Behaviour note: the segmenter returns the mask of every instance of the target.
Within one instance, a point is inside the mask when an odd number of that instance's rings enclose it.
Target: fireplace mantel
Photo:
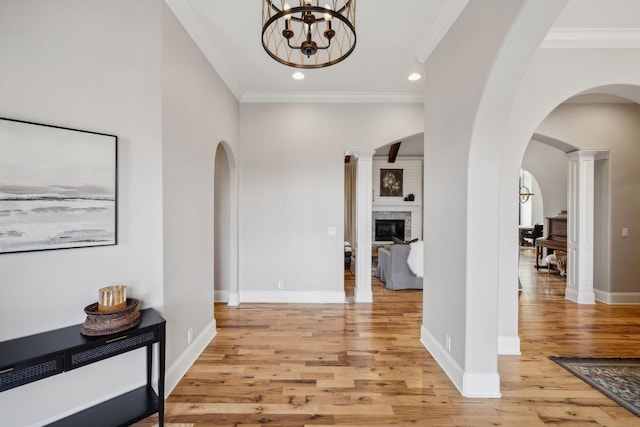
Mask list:
[[[411,212],[420,212],[422,207],[420,203],[410,202],[401,201],[399,202],[372,203],[372,211],[388,211]]]

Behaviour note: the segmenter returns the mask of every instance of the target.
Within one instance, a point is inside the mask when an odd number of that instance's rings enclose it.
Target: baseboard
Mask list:
[[[229,291],[227,290],[214,290],[214,301],[217,302],[223,302],[228,303],[229,301]]]
[[[165,380],[165,396],[167,398],[182,378],[216,335],[216,322],[214,318],[186,349],[166,371]]]
[[[586,292],[580,292],[578,288],[571,285],[567,285],[565,291],[565,299],[575,302],[579,304],[595,304],[595,294],[593,291],[589,292],[585,291]]]
[[[498,372],[489,374],[479,373],[466,373],[462,368],[451,356],[451,355],[426,329],[423,324],[421,331],[421,342],[440,366],[460,393],[465,397],[474,398],[500,398],[500,378]]]
[[[594,289],[595,297],[596,301],[602,302],[607,304],[616,305],[635,305],[640,304],[640,292],[608,292],[596,289]]]
[[[498,336],[498,355],[521,355],[520,345],[520,341],[519,336]]]
[[[497,372],[488,374],[480,373],[465,373],[463,380],[464,385],[462,395],[469,398],[501,398],[500,387],[500,377]]]
[[[429,352],[448,377],[455,387],[462,393],[464,372],[451,355],[426,329],[424,325],[421,328],[421,338],[420,340],[423,345]]]
[[[345,295],[344,291],[322,292],[288,291],[240,291],[240,302],[249,303],[345,303]]]

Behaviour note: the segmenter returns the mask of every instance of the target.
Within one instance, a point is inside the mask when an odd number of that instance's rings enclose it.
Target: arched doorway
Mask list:
[[[372,260],[373,250],[376,250],[373,235],[375,221],[374,216],[376,210],[385,214],[392,212],[400,213],[406,216],[406,240],[413,238],[423,239],[423,216],[422,209],[424,165],[423,159],[424,151],[424,133],[420,133],[401,138],[389,145],[400,145],[403,140],[407,141],[403,166],[396,166],[403,169],[407,169],[408,186],[403,189],[403,196],[389,197],[390,202],[381,202],[380,189],[375,187],[380,185],[380,174],[381,166],[390,151],[390,146],[377,147],[385,156],[374,158],[377,150],[345,150],[345,156],[349,158],[355,170],[355,190],[353,194],[355,209],[352,220],[355,225],[355,242],[350,242],[352,247],[356,249],[355,264],[350,266],[351,270],[355,273],[355,293],[354,298],[356,302],[370,302],[374,299],[371,290]],[[412,193],[411,201],[403,199]]]
[[[237,190],[237,171],[234,158],[230,148],[227,143],[223,141],[216,147],[215,162],[214,189],[214,301],[219,302],[226,302],[230,305],[239,305],[238,275],[238,254],[237,237],[238,233]]]
[[[622,182],[611,174],[613,170],[624,170],[619,167],[614,168],[609,157],[609,150],[620,150],[620,144],[625,138],[637,141],[637,137],[624,137],[622,130],[632,126],[624,125],[625,114],[617,114],[616,110],[629,109],[629,100],[637,99],[639,88],[633,85],[605,85],[586,89],[574,87],[575,93],[567,93],[566,99],[556,100],[557,104],[548,103],[558,95],[549,91],[545,113],[538,112],[539,105],[533,108],[541,119],[532,129],[526,142],[519,148],[521,157],[515,163],[526,165],[525,150],[529,150],[530,141],[536,141],[563,155],[567,171],[560,186],[567,186],[567,197],[564,201],[569,217],[573,216],[574,227],[567,230],[579,239],[578,231],[589,238],[581,242],[584,258],[578,262],[579,258],[575,252],[573,266],[577,269],[568,273],[576,279],[573,283],[568,282],[566,298],[580,303],[607,302],[622,302],[626,297],[614,291],[615,281],[612,272],[611,262],[616,259],[615,232],[623,233],[625,228],[622,222],[616,225],[614,212],[621,210],[615,207],[616,181]],[[505,289],[506,282],[501,282],[500,329],[500,354],[519,354],[519,348],[510,345],[518,342],[508,336],[509,322],[504,321],[514,312],[512,330],[517,330],[517,296],[512,299],[512,309],[502,304],[505,295],[513,291]],[[562,206],[557,203],[545,207],[545,216],[557,214]],[[512,270],[507,263],[501,271],[501,277],[506,278]],[[623,154],[619,152],[617,158],[638,158],[631,153]],[[616,117],[623,118],[614,126],[607,125],[616,121]],[[514,175],[519,172],[513,167],[508,170]],[[535,95],[531,94],[535,99],[541,92],[538,86]],[[571,79],[569,69],[564,84]],[[623,94],[626,99],[614,98]],[[507,146],[506,154],[514,147]],[[626,119],[627,123],[633,123],[632,119]],[[503,163],[503,175],[507,169]],[[508,209],[503,202],[502,209]],[[533,107],[530,101],[528,107]]]

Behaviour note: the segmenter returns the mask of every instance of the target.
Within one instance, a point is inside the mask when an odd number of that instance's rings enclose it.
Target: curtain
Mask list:
[[[344,240],[350,243],[355,250],[356,244],[356,164],[347,163],[345,164],[344,199]]]

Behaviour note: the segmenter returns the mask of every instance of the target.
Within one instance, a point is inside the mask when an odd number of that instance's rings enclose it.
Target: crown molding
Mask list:
[[[422,94],[406,92],[300,92],[246,92],[240,99],[240,103],[366,103],[370,104],[375,103],[424,103],[424,98]]]
[[[241,100],[241,90],[233,75],[217,50],[208,37],[201,22],[191,8],[186,0],[165,0],[165,2],[171,10],[206,58],[230,90],[237,100]]]
[[[550,30],[540,47],[543,48],[586,48],[590,49],[597,48],[605,49],[622,48],[640,48],[640,28],[619,28],[615,29],[609,28],[555,28]]]
[[[469,2],[469,0],[451,0],[446,2],[444,7],[441,8],[435,20],[434,24],[419,47],[415,55],[420,62],[424,63],[431,54],[466,6]]]

